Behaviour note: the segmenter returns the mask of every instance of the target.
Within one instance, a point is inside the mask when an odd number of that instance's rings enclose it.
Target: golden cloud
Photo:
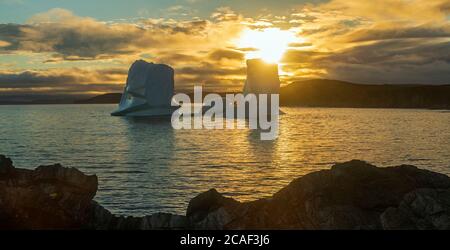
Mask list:
[[[243,30],[254,29],[279,28],[297,34],[298,41],[291,42],[281,62],[281,79],[284,84],[302,79],[322,77],[366,83],[424,83],[437,84],[450,83],[450,25],[449,21],[450,3],[446,0],[383,0],[377,1],[333,0],[329,3],[300,5],[285,16],[246,17],[226,7],[218,9],[207,19],[195,19],[184,21],[169,19],[144,19],[127,22],[103,22],[87,17],[79,17],[67,10],[55,9],[31,17],[26,24],[0,24],[0,53],[30,53],[42,55],[44,62],[53,62],[46,70],[32,71],[0,72],[0,88],[27,87],[24,83],[55,88],[55,84],[72,83],[90,84],[97,83],[124,83],[129,64],[136,59],[142,58],[151,61],[169,64],[175,68],[178,89],[185,89],[198,83],[216,90],[240,90],[245,79],[245,55],[252,52],[255,48],[238,48],[235,42]],[[67,65],[76,65],[69,69]]]

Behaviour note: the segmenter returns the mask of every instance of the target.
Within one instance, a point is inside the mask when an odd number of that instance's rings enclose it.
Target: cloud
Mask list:
[[[24,25],[12,24],[0,24],[0,41],[2,41],[2,46],[0,46],[0,53],[2,52],[13,51],[17,50],[19,46],[19,42],[22,37],[21,31],[21,27],[24,27]]]
[[[221,7],[211,14],[211,18],[214,20],[219,21],[237,21],[243,18],[242,17],[242,16],[238,14],[230,8],[228,7]]]
[[[367,19],[379,21],[388,20],[392,20],[398,22],[427,22],[445,20],[450,12],[450,4],[448,0],[384,0],[370,1],[348,0],[332,0],[331,2],[320,6],[328,11],[332,10],[342,12],[349,15],[363,17]]]
[[[319,60],[317,59],[327,57],[331,54],[324,52],[301,50],[290,49],[285,53],[283,59],[282,57],[282,62],[286,64],[294,63],[301,63],[312,62],[315,60]]]
[[[437,61],[441,61],[450,63],[450,42],[436,42],[432,43],[428,42],[419,45],[417,41],[410,41],[406,40],[400,41],[394,41],[389,40],[377,42],[369,45],[362,45],[345,50],[338,54],[335,54],[328,57],[329,60],[336,60],[340,62],[359,64],[393,64],[389,66],[402,65],[421,65]]]
[[[0,40],[0,47],[8,47],[12,44],[10,43],[8,43],[10,42]]]
[[[296,42],[294,43],[290,43],[289,46],[291,48],[296,48],[309,47],[313,45],[312,43],[302,42]]]
[[[158,42],[136,25],[128,24],[115,24],[109,25],[90,18],[79,17],[75,16],[69,11],[60,9],[53,9],[48,12],[36,15],[29,20],[29,25],[20,28],[21,34],[23,38],[19,40],[21,50],[36,52],[52,52],[64,58],[72,59],[77,58],[94,59],[102,57],[112,57],[116,55],[124,55],[133,53],[146,46],[155,46]]]
[[[450,83],[450,63],[449,59],[450,25],[448,17],[450,13],[450,2],[443,0],[413,0],[409,1],[397,0],[383,0],[370,2],[353,0],[333,0],[325,4],[300,6],[291,16],[290,24],[301,29],[300,35],[305,37],[310,45],[304,48],[293,46],[285,55],[283,60],[285,64],[283,68],[293,75],[290,79],[295,80],[304,77],[311,77],[310,73],[315,71],[318,77],[332,78],[363,83],[407,83],[446,84]]]
[[[205,63],[207,64],[204,64],[199,67],[184,67],[177,70],[177,73],[182,74],[195,75],[199,75],[203,76],[208,75],[219,75],[217,76],[226,75],[245,75],[246,73],[246,69],[244,68],[217,68],[213,67],[214,65]]]
[[[165,51],[160,53],[159,52],[157,60],[162,63],[164,63],[170,65],[181,65],[192,64],[192,62],[198,62],[203,60],[202,56],[197,55],[193,55],[185,53],[178,53],[176,52],[174,53],[170,51]]]
[[[51,65],[52,69],[36,71],[26,71],[20,70],[10,73],[2,73],[0,80],[4,90],[17,91],[21,88],[55,90],[68,84],[88,84],[110,82],[125,84],[127,68],[135,60],[143,57],[147,60],[171,65],[177,71],[177,88],[182,89],[195,84],[203,84],[215,82],[219,89],[234,84],[235,74],[240,65],[222,67],[226,62],[218,62],[224,59],[238,62],[244,60],[243,53],[226,48],[232,45],[229,41],[229,37],[237,37],[244,26],[239,23],[238,19],[228,20],[202,20],[178,21],[167,19],[143,19],[133,23],[105,23],[86,17],[78,17],[69,11],[61,9],[54,9],[47,12],[35,15],[25,24],[8,24],[0,25],[0,40],[5,40],[4,47],[0,47],[0,53],[32,53],[36,55],[45,55],[43,62]],[[107,62],[115,62],[122,65],[120,76],[115,76],[105,70],[91,70],[92,65],[102,61]],[[57,67],[69,63],[77,64],[72,71]],[[86,68],[76,68],[80,65],[86,64]],[[208,66],[208,70],[201,69]],[[237,73],[242,75],[242,70]],[[101,67],[107,67],[106,63]]]
[[[242,61],[244,60],[245,56],[242,52],[237,51],[229,49],[217,49],[209,54],[209,58],[216,61],[219,61],[223,59],[235,60]]]
[[[121,91],[115,84],[124,84],[129,65],[135,60],[141,58],[159,63],[170,64],[176,71],[176,89],[190,91],[193,84],[201,84],[210,90],[225,91],[236,91],[241,89],[245,79],[245,55],[254,52],[255,48],[238,48],[236,42],[244,29],[263,30],[269,27],[288,30],[297,35],[299,40],[291,43],[281,62],[281,79],[283,84],[303,79],[323,77],[365,83],[414,83],[437,84],[450,83],[450,25],[449,21],[450,5],[447,0],[382,0],[378,1],[342,0],[332,0],[322,4],[301,4],[281,17],[265,13],[252,17],[244,16],[228,7],[222,7],[214,11],[209,18],[202,19],[197,17],[180,19],[163,18],[159,19],[151,18],[104,22],[88,17],[80,17],[67,10],[57,9],[34,15],[25,24],[0,24],[0,54],[33,58],[32,62],[20,62],[0,72],[0,91],[83,91]],[[185,13],[186,6],[171,8],[172,13]]]
[[[90,70],[75,68],[69,69],[59,69],[37,70],[29,70],[17,72],[5,71],[0,71],[0,88],[21,88],[25,87],[28,88],[49,87],[64,84],[81,83],[85,84],[94,83],[118,83],[123,82],[124,77],[126,77],[127,72],[121,69],[112,69]]]
[[[3,52],[19,51],[26,51],[36,53],[54,53],[53,59],[58,58],[62,60],[89,60],[112,58],[123,56],[127,57],[159,48],[172,49],[182,49],[206,47],[213,45],[220,46],[225,40],[223,36],[236,34],[239,30],[239,25],[228,24],[226,21],[213,24],[206,20],[198,20],[179,22],[168,20],[163,21],[151,19],[143,20],[137,23],[104,23],[88,17],[79,17],[66,10],[60,9],[53,9],[47,12],[34,15],[25,25],[17,24],[4,24],[0,26],[0,39],[12,45],[2,48]]]
[[[450,38],[450,24],[443,24],[445,25],[435,27],[422,25],[422,26],[399,28],[388,28],[384,29],[382,28],[378,29],[375,27],[368,29],[367,28],[361,29],[349,34],[350,42],[356,42],[371,41],[393,39],[401,39],[424,38]]]
[[[333,78],[358,82],[375,83],[386,83],[401,84],[406,83],[413,84],[448,84],[450,72],[450,42],[445,42],[425,43],[418,45],[416,41],[394,41],[389,40],[377,42],[373,44],[354,47],[328,57],[319,62],[327,66],[328,74]]]

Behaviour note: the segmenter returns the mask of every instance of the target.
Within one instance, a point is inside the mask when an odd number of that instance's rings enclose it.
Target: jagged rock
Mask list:
[[[6,158],[4,155],[0,155],[0,174],[3,175],[8,175],[12,170],[13,172],[14,168],[12,164],[12,162],[10,158]]]
[[[191,221],[197,227],[201,229],[221,229],[230,222],[233,215],[233,211],[239,206],[239,202],[231,198],[227,198],[223,196],[214,189],[208,191],[197,196],[190,201],[188,206],[186,215]]]
[[[242,203],[230,198],[226,198],[214,189],[201,194],[191,200],[185,216],[160,213],[142,217],[132,217],[116,216],[92,200],[97,190],[97,176],[88,176],[75,169],[65,168],[59,165],[42,166],[34,170],[15,169],[10,159],[0,155],[0,229],[103,229],[107,230],[192,229],[450,229],[450,180],[448,176],[406,165],[384,168],[380,168],[361,161],[353,161],[335,165],[329,170],[323,170],[309,174],[295,180],[268,199],[264,199]]]
[[[190,227],[188,219],[184,216],[168,214],[169,213],[159,213],[148,216],[140,217],[132,217],[116,216],[97,203],[93,201],[92,206],[91,214],[89,218],[89,224],[86,228],[105,230],[165,230],[186,229]]]
[[[232,223],[225,228],[262,228],[287,229],[291,228],[300,229],[383,229],[380,217],[385,210],[400,203],[405,195],[416,189],[426,188],[441,189],[450,188],[450,180],[448,176],[424,170],[411,166],[402,166],[386,168],[379,168],[361,161],[353,161],[341,164],[337,164],[330,169],[312,173],[297,179],[274,195],[272,199],[261,205],[249,207],[247,212],[243,214],[238,218],[234,218]],[[446,205],[445,209],[449,211],[450,207]]]
[[[91,201],[96,194],[97,186],[97,177],[84,175],[83,173],[73,168],[65,168],[58,164],[49,166],[40,166],[35,171],[14,168],[10,159],[0,155],[0,228],[37,229],[62,229],[79,228],[86,223],[87,215],[91,206]]]
[[[407,194],[396,208],[392,207],[383,212],[381,219],[383,229],[400,229],[409,230],[422,229],[445,230],[450,230],[450,189],[417,189],[412,192]]]

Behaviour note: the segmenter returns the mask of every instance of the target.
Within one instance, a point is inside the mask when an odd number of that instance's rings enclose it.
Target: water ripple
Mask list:
[[[114,105],[37,105],[33,106],[0,106],[0,153],[13,157],[16,167],[33,168],[39,165],[52,164],[58,162],[69,167],[77,167],[82,171],[99,176],[99,190],[95,199],[113,212],[118,214],[141,215],[159,212],[169,212],[183,214],[190,199],[199,193],[214,187],[225,194],[242,201],[246,201],[269,196],[296,178],[311,172],[329,168],[333,163],[357,159],[364,159],[374,164],[388,166],[403,164],[411,164],[450,175],[450,113],[422,110],[348,109],[282,108],[286,114],[280,117],[279,139],[269,142],[259,141],[259,131],[239,130],[173,130],[169,122],[138,121],[124,118],[110,117],[109,112],[114,109]]]

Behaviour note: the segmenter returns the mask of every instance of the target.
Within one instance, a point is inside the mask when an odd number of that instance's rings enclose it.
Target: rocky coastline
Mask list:
[[[74,168],[66,168],[58,164],[46,166],[40,166],[33,170],[15,168],[11,159],[0,154],[0,229],[83,229],[106,230],[124,230],[231,229],[299,229],[312,230],[345,229],[356,230],[360,229],[375,230],[417,229],[421,230],[434,229],[450,229],[450,178],[446,175],[424,170],[408,165],[380,168],[365,162],[357,160],[334,165],[331,169],[314,172],[296,179],[268,199],[261,199],[250,202],[241,202],[225,197],[213,189],[198,195],[191,200],[185,215],[159,213],[142,217],[127,217],[114,215],[94,200],[99,185],[96,175],[89,176]]]

